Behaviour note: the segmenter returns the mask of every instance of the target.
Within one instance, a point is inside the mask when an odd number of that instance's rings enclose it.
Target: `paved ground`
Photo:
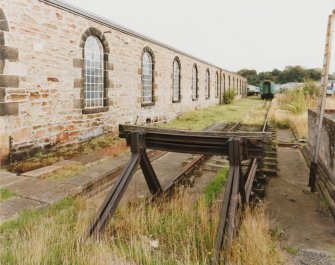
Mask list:
[[[63,180],[43,179],[34,177],[36,172],[19,176],[15,174],[7,172],[0,172],[0,187],[12,191],[16,195],[0,203],[0,222],[14,218],[22,211],[30,209],[38,209],[43,208],[60,200],[68,196],[73,196],[81,193],[96,183],[109,176],[114,177],[118,174],[125,164],[129,159],[129,154],[125,154],[111,158],[104,158],[97,162],[94,158],[88,166],[86,170],[79,174],[70,178]],[[53,169],[56,166],[48,166],[45,170]],[[64,166],[68,162],[63,162]],[[38,170],[43,172],[43,168]]]
[[[268,205],[268,211],[274,227],[278,227],[282,231],[281,242],[283,249],[298,249],[296,255],[293,254],[294,264],[335,264],[335,262],[320,252],[330,252],[335,246],[335,223],[332,217],[319,211],[320,205],[320,201],[319,194],[313,194],[304,192],[308,182],[309,169],[299,149],[295,149],[290,147],[278,147],[278,177],[271,178],[267,190],[266,198]],[[282,142],[294,142],[294,137],[291,131],[285,130],[279,130],[278,140]]]

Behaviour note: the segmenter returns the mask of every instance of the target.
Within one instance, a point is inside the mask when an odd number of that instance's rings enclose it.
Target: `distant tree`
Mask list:
[[[258,74],[260,81],[268,80],[275,81],[272,79],[274,79],[271,72],[261,72]]]
[[[241,69],[241,70],[237,72],[237,73],[246,78],[247,78],[248,84],[249,84],[253,85],[258,86],[259,82],[259,78],[256,70],[245,69]]]
[[[312,69],[307,69],[306,72],[307,78],[311,79],[312,80],[317,81],[321,80],[322,72],[321,74],[321,69],[319,68],[310,68]]]
[[[321,68],[314,68],[306,69],[299,65],[295,66],[286,66],[283,72],[275,68],[271,71],[259,72],[257,75],[257,71],[252,69],[242,69],[237,73],[247,78],[249,84],[253,85],[258,86],[260,81],[266,80],[270,80],[276,83],[280,83],[282,84],[292,82],[304,82],[305,79],[316,81],[320,81],[321,77]],[[329,76],[330,81],[335,79],[335,73]]]
[[[278,82],[282,84],[290,82],[303,82],[305,77],[306,77],[306,70],[302,67],[298,65],[299,66],[286,66],[279,76]]]

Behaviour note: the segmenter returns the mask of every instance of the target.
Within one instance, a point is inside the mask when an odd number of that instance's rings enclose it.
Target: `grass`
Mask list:
[[[235,101],[231,104],[227,105],[219,105],[210,107],[206,109],[189,112],[182,115],[168,123],[159,125],[157,126],[164,128],[173,128],[189,130],[202,130],[214,123],[224,122],[225,123],[231,123],[236,122],[240,120],[245,117],[246,113],[252,109],[258,108],[262,108],[264,104],[258,97],[251,97],[240,100]]]
[[[273,101],[272,108],[270,112],[270,122],[277,127],[286,129],[290,128],[294,131],[298,138],[308,138],[308,115],[307,111],[309,108],[313,109],[317,109],[317,101],[318,87],[312,82],[307,80],[305,84],[301,87],[295,89],[284,91],[283,93],[277,94],[275,99]],[[328,97],[326,100],[326,109],[335,109],[335,97]]]
[[[286,247],[285,245],[285,249],[289,254],[293,255],[296,255],[298,253],[299,249],[288,245]]]
[[[126,147],[124,140],[120,139],[113,135],[101,135],[82,143],[64,146],[56,146],[44,152],[38,152],[30,158],[17,162],[11,164],[7,166],[7,169],[14,172],[25,172],[49,165],[62,160],[71,158],[82,154],[86,154],[98,151],[102,151],[104,155],[108,155],[113,156],[122,152],[125,151]]]
[[[243,220],[241,224],[237,238],[233,242],[232,256],[231,257],[230,264],[239,265],[255,265],[282,264],[283,260],[283,257],[278,246],[271,236],[269,221],[265,213],[265,205],[258,205],[254,210],[248,209],[244,212]]]
[[[111,264],[117,260],[136,262],[128,264],[196,264],[208,264],[211,260],[213,253],[213,248],[220,209],[220,203],[214,200],[223,188],[227,174],[226,168],[219,171],[216,177],[209,183],[200,198],[184,189],[179,190],[168,200],[163,198],[149,205],[142,200],[122,204],[117,210],[115,215],[108,225],[104,234],[99,241],[91,239],[82,244],[81,238],[97,207],[90,201],[81,198],[71,199],[65,199],[43,211],[26,211],[15,220],[0,224],[0,264]],[[264,212],[258,210],[256,215],[246,212],[241,231],[234,242],[232,260],[236,260],[236,253],[239,253],[237,261],[244,261],[236,264],[277,264],[278,255],[276,245],[271,239]],[[246,250],[250,261],[245,260]],[[239,252],[243,246],[243,253]]]
[[[220,209],[220,203],[216,198],[225,184],[228,170],[224,168],[218,172],[217,176],[206,187],[200,196],[190,192],[186,189],[179,190],[168,200],[163,198],[149,205],[142,200],[121,204],[99,241],[91,239],[82,244],[81,238],[98,206],[97,203],[80,198],[63,200],[59,203],[39,212],[31,211],[23,213],[18,219],[4,223],[0,225],[0,264],[113,264],[114,260],[132,261],[138,264],[208,264],[211,260],[213,253],[213,248]],[[241,226],[241,231],[236,239],[233,248],[232,264],[275,264],[280,259],[276,246],[271,237],[267,219],[262,209],[253,214],[248,210],[245,214],[245,218]],[[231,105],[218,106],[184,115],[179,119],[164,126],[180,126],[184,129],[203,129],[214,122],[235,122],[243,117],[247,111],[265,108],[264,102],[253,98],[235,102]],[[67,174],[63,172],[53,178],[63,178]],[[251,256],[246,260],[246,254]]]
[[[212,205],[213,202],[217,196],[222,190],[222,189],[225,185],[226,182],[229,169],[228,167],[223,167],[225,168],[220,169],[217,174],[213,181],[209,183],[206,187],[204,191],[205,201],[206,201],[208,205]]]
[[[87,169],[87,166],[79,164],[75,164],[55,171],[55,172],[45,176],[45,178],[58,180],[62,180],[67,179],[82,172],[86,169]]]
[[[2,202],[16,195],[14,194],[16,193],[14,193],[9,190],[4,188],[0,188],[0,202]]]

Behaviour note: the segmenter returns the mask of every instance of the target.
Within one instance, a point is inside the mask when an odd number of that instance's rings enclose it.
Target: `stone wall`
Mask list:
[[[245,96],[247,83],[245,78],[136,33],[93,15],[54,0],[0,0],[0,150],[0,160],[6,159],[9,151],[18,158],[41,149],[57,144],[79,142],[107,132],[116,133],[119,123],[142,124],[149,122],[159,122],[172,119],[184,112],[207,107],[220,103],[220,96],[215,97],[215,74],[218,73],[220,94],[233,87],[238,91],[237,97]],[[84,86],[83,71],[84,64],[83,51],[84,40],[89,34],[97,36],[104,45],[105,61],[105,88],[104,109],[86,111],[83,107],[83,90]],[[155,58],[154,77],[154,105],[145,107],[141,105],[141,56],[146,47],[151,50]],[[173,61],[176,55],[179,59],[181,68],[181,102],[172,103],[172,69]],[[197,64],[198,72],[199,100],[192,101],[191,88],[192,66]],[[205,75],[207,68],[210,73],[210,98],[205,98]],[[9,136],[12,136],[13,144],[9,146]]]
[[[325,196],[329,202],[335,218],[335,110],[327,110],[324,117],[321,135],[321,144],[319,156],[319,166],[318,185]],[[311,154],[315,147],[315,139],[313,139],[316,122],[316,117],[317,113],[313,110],[309,110],[308,115],[308,128],[309,134],[308,145],[309,153]]]

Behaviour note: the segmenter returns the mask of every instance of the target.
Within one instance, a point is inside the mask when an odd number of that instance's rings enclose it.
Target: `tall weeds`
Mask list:
[[[239,265],[269,265],[282,264],[283,258],[278,246],[274,242],[271,237],[269,221],[265,213],[265,205],[261,205],[252,210],[248,209],[244,212],[244,217],[237,236],[233,243],[232,254],[230,264]]]

